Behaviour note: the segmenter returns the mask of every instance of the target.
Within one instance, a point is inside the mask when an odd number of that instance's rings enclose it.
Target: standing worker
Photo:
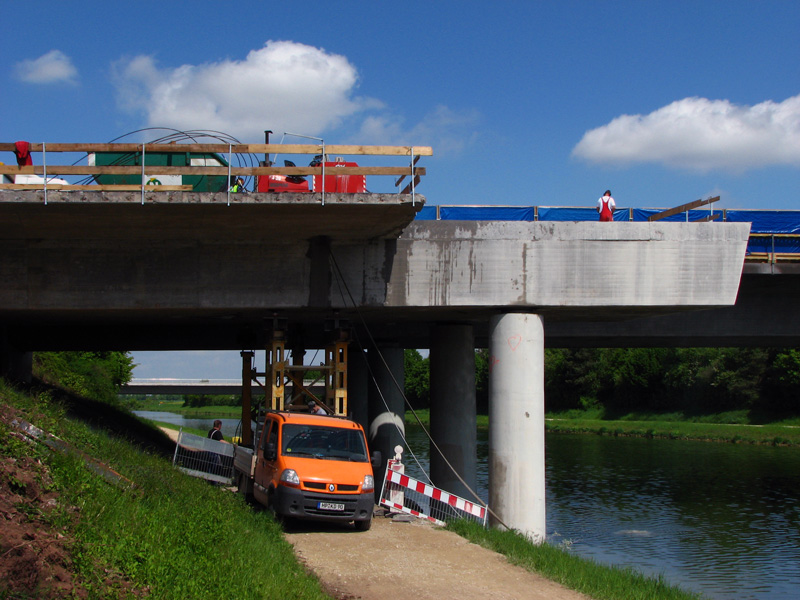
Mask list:
[[[230,191],[236,193],[245,192],[244,185],[244,181],[242,177],[237,177],[234,182],[232,186],[230,187]]]
[[[327,411],[322,407],[318,405],[314,400],[310,400],[307,405],[308,409],[311,414],[322,415],[328,415]]]
[[[217,441],[224,441],[224,438],[221,432],[222,421],[218,419],[213,422],[213,427],[208,433],[207,438]]]
[[[610,190],[606,190],[603,196],[598,199],[597,210],[600,216],[599,221],[613,221],[613,214],[615,207],[615,202],[611,194]]]

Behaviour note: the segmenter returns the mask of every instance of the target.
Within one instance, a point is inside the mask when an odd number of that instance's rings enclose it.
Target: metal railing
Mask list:
[[[228,181],[238,176],[320,176],[324,195],[326,175],[324,163],[331,156],[364,156],[409,157],[408,166],[337,166],[335,172],[337,176],[361,175],[366,176],[387,176],[400,177],[394,182],[397,189],[407,176],[411,181],[397,193],[415,195],[415,188],[427,169],[416,166],[421,156],[432,156],[432,148],[427,146],[378,146],[310,144],[147,144],[113,143],[105,144],[33,143],[28,146],[31,153],[41,153],[41,164],[21,166],[0,164],[0,174],[12,178],[18,175],[41,175],[44,181],[33,183],[0,183],[0,189],[33,190],[44,190],[46,198],[47,190],[85,191],[89,190],[110,191],[141,191],[143,199],[145,191],[188,191],[191,186],[149,185],[146,176],[163,175],[191,175],[222,176]],[[326,157],[319,166],[232,166],[233,155],[263,154],[267,156],[272,153],[284,155],[309,155]],[[119,153],[135,156],[141,165],[59,165],[48,162],[52,153],[79,153],[88,156],[94,153]],[[154,153],[191,154],[212,154],[227,158],[227,165],[215,166],[190,166],[145,165],[148,157]],[[48,183],[48,178],[69,175],[95,176],[104,175],[141,175],[141,185],[59,185]],[[15,143],[0,143],[0,151],[15,152]]]

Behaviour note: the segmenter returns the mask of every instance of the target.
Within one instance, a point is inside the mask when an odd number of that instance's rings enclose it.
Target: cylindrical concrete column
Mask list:
[[[382,346],[377,349],[369,349],[369,366],[371,375],[369,385],[369,443],[371,451],[380,450],[382,458],[381,466],[375,470],[376,486],[376,497],[379,495],[387,460],[394,456],[394,449],[396,445],[406,446],[403,440],[405,407],[402,391],[404,387],[404,349],[394,346]]]
[[[368,389],[369,372],[367,364],[367,354],[354,344],[351,344],[348,353],[348,409],[353,420],[360,424],[368,431],[369,426]]]
[[[430,428],[433,441],[442,453],[442,457],[432,443],[430,450],[430,467],[432,481],[434,485],[471,501],[477,501],[467,487],[476,490],[477,450],[474,334],[471,325],[449,324],[435,326],[432,331],[430,354]],[[447,464],[445,458],[467,484],[462,483]]]
[[[544,385],[544,333],[541,316],[533,314],[506,314],[493,317],[490,324],[489,427],[489,505],[503,523],[493,518],[494,525],[505,525],[523,533],[537,543],[544,543],[546,535],[545,484]]]

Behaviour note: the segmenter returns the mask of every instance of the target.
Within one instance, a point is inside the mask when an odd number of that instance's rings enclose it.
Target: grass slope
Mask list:
[[[245,599],[328,599],[317,580],[299,565],[277,522],[267,513],[247,506],[239,496],[184,475],[172,467],[169,459],[173,446],[161,431],[107,405],[101,407],[52,387],[28,394],[18,392],[0,379],[0,406],[58,437],[84,454],[55,452],[42,445],[24,443],[5,419],[0,425],[0,457],[29,455],[44,463],[48,470],[48,488],[58,493],[57,508],[47,515],[48,525],[68,535],[73,570],[89,598],[143,597],[162,599],[240,598]],[[123,477],[112,484],[98,473],[97,460]],[[45,597],[46,590],[36,589],[27,596],[15,592],[14,598]],[[114,573],[126,585],[109,587],[108,573]],[[9,593],[0,582],[0,598]]]

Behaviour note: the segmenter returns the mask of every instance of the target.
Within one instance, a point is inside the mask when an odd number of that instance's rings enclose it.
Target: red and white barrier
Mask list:
[[[445,521],[425,513],[421,503],[405,501],[410,498],[409,491],[451,507],[448,513],[457,518],[467,518],[485,523],[487,515],[487,508],[408,476],[398,470],[399,461],[389,459],[380,500],[382,506],[428,520],[439,525],[445,525]],[[413,509],[409,504],[416,505],[420,510]]]

